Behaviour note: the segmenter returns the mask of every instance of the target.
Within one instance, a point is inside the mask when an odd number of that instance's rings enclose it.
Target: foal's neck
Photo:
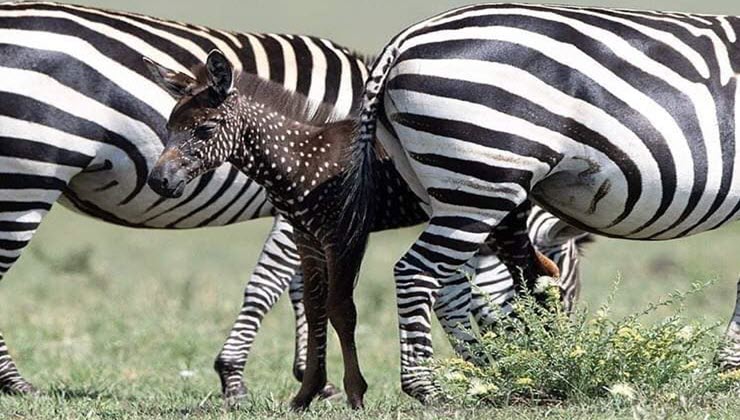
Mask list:
[[[289,212],[300,206],[312,192],[340,177],[349,156],[348,148],[351,141],[351,128],[347,127],[347,135],[333,135],[328,138],[325,133],[333,127],[344,123],[327,123],[320,125],[303,121],[292,116],[286,116],[258,98],[243,97],[239,106],[241,118],[241,137],[232,156],[232,162],[253,180],[266,188],[272,202],[278,210]]]

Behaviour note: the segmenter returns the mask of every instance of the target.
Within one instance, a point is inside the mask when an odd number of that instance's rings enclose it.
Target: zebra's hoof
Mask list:
[[[5,395],[24,396],[35,397],[43,395],[42,393],[27,381],[22,381],[7,385],[0,385],[0,395],[4,394]]]
[[[225,403],[228,407],[235,407],[239,405],[242,401],[246,399],[248,393],[247,389],[241,381],[235,384],[224,389],[223,396]]]
[[[330,400],[334,399],[343,393],[331,383],[327,383],[323,389],[319,393],[319,399],[324,400]]]

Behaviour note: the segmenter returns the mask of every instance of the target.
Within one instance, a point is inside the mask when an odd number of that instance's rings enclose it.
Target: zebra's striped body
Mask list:
[[[737,219],[740,206],[740,133],[737,129],[740,61],[740,19],[732,17],[532,5],[484,4],[453,10],[410,27],[391,41],[372,70],[362,111],[363,126],[361,141],[372,141],[377,117],[381,122],[378,136],[415,192],[431,203],[431,222],[421,237],[396,266],[402,348],[402,380],[404,391],[424,400],[436,392],[420,362],[431,355],[431,343],[426,337],[432,297],[424,300],[417,298],[422,291],[444,288],[450,274],[474,255],[489,233],[502,228],[502,221],[530,199],[578,227],[598,234],[631,239],[672,239],[713,229]]]
[[[200,179],[178,200],[163,200],[145,185],[148,172],[161,151],[166,119],[175,101],[151,82],[141,57],[146,55],[183,72],[200,62],[212,48],[219,48],[241,67],[318,100],[334,104],[336,113],[347,114],[357,102],[367,73],[362,61],[329,41],[305,36],[232,33],[137,15],[49,3],[1,3],[0,8],[0,115],[0,279],[20,256],[42,219],[57,198],[70,209],[116,224],[133,227],[175,229],[222,225],[273,215],[263,189],[228,164]],[[241,375],[262,318],[289,285],[297,320],[295,372],[300,378],[305,358],[305,328],[301,298],[302,286],[291,226],[278,217],[245,291],[243,307],[216,362],[226,392],[242,393]],[[375,229],[384,229],[420,223],[427,218],[394,173],[389,171],[385,200],[390,200]],[[508,275],[492,254],[481,254],[474,265],[484,288],[502,300],[510,295]],[[30,389],[15,368],[0,333],[0,391],[22,391]],[[576,242],[560,237],[554,242],[541,242],[558,255],[565,255],[577,275]],[[458,303],[469,298],[469,288],[449,289],[448,301]],[[468,317],[441,305],[438,311],[450,320]],[[479,314],[484,313],[483,298],[476,295],[473,308]],[[457,324],[449,321],[445,328],[458,335]]]
[[[57,198],[72,210],[117,224],[132,227],[174,229],[224,225],[273,215],[263,189],[228,164],[199,180],[179,200],[164,200],[145,185],[148,173],[162,149],[165,124],[175,100],[151,81],[141,56],[147,55],[186,73],[214,48],[222,48],[239,67],[279,82],[314,99],[334,104],[337,113],[346,115],[356,104],[367,71],[363,62],[345,49],[325,40],[306,36],[267,34],[239,34],[119,12],[50,3],[4,3],[0,5],[0,71],[3,76],[0,86],[0,277],[9,270],[31,238],[38,224]],[[291,226],[278,217],[259,263],[245,291],[244,306],[222,355],[230,355],[231,346],[241,346],[238,355],[245,358],[262,317],[292,281],[299,281]],[[19,377],[0,336],[0,390],[25,390],[28,385]]]

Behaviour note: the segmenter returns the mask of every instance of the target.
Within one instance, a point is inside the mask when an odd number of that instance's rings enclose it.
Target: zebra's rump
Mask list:
[[[386,113],[410,157],[418,167],[444,177],[444,172],[467,175],[465,183],[456,180],[434,188],[450,191],[478,191],[460,199],[485,205],[497,191],[483,187],[497,181],[499,189],[507,182],[526,183],[537,203],[581,228],[606,235],[639,239],[666,239],[709,230],[736,218],[740,204],[740,177],[735,175],[738,83],[736,77],[740,56],[737,35],[740,19],[733,17],[537,5],[487,4],[453,10],[409,28],[397,42],[399,54],[388,76],[385,95]],[[453,153],[440,153],[442,141]],[[415,134],[423,133],[424,142],[415,142]]]

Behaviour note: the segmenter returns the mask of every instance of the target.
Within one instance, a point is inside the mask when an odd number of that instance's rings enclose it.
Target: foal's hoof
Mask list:
[[[311,399],[301,398],[297,396],[291,401],[290,406],[291,411],[298,412],[302,412],[306,411],[309,407],[311,402]]]
[[[348,398],[348,405],[354,410],[360,410],[364,409],[364,404],[363,399],[362,397],[358,397],[356,398]]]
[[[330,400],[335,398],[341,395],[341,391],[332,384],[328,382],[323,389],[319,393],[319,399],[324,400]]]

